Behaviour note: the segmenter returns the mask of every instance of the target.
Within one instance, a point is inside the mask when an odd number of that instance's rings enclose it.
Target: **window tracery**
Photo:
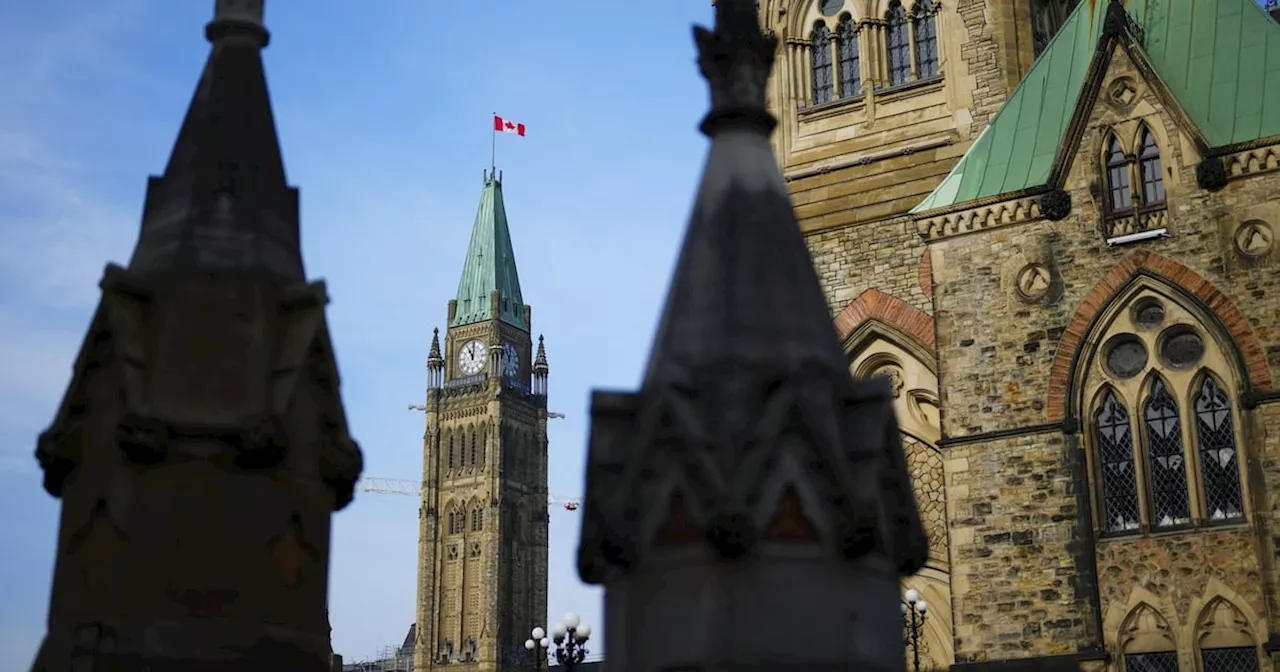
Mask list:
[[[1108,195],[1108,215],[1112,217],[1123,217],[1164,207],[1166,200],[1161,153],[1154,134],[1144,124],[1138,136],[1138,151],[1136,155],[1127,153],[1123,145],[1114,133],[1109,135],[1105,160]],[[1134,190],[1134,177],[1136,177],[1139,188]]]
[[[1224,351],[1208,333],[1195,313],[1172,298],[1141,286],[1110,311],[1108,331],[1095,340],[1104,344],[1090,360],[1085,387],[1093,402],[1088,413],[1090,454],[1100,530],[1111,535],[1174,529],[1190,525],[1241,522],[1245,519],[1243,480],[1234,404],[1222,381],[1230,377],[1231,366]]]
[[[831,101],[833,97],[833,76],[832,52],[830,32],[825,23],[820,21],[815,24],[810,37],[810,47],[813,99],[815,105],[823,104]]]
[[[861,95],[861,80],[858,29],[850,14],[845,14],[841,17],[837,30],[837,39],[839,59],[838,66],[840,81],[839,95],[843,98],[849,98]]]
[[[932,0],[918,0],[912,10],[912,24],[914,36],[916,75],[920,79],[927,79],[937,76],[939,72],[939,63],[938,40],[935,14],[936,10]]]
[[[1126,619],[1120,634],[1120,643],[1123,654],[1124,668],[1127,672],[1179,672],[1178,659],[1173,631],[1168,622],[1157,610],[1146,604],[1138,604]]]
[[[911,55],[909,30],[906,10],[899,0],[894,0],[890,4],[885,18],[886,22],[886,43],[890,86],[902,84],[909,80],[911,73]]]
[[[1260,669],[1258,651],[1247,619],[1240,609],[1223,598],[1219,597],[1206,606],[1200,619],[1197,641],[1203,672],[1256,672]]]

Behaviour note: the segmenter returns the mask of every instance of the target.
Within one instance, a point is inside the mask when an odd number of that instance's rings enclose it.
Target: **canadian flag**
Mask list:
[[[513,133],[523,137],[526,132],[525,125],[521,123],[517,123],[503,118],[494,114],[494,130],[498,132]]]

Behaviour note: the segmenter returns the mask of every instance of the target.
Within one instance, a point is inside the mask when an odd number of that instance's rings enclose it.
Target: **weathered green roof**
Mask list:
[[[490,320],[490,296],[493,291],[499,292],[500,319],[505,323],[527,330],[522,293],[502,193],[501,181],[496,176],[486,175],[480,201],[456,297],[457,305],[452,327]]]
[[[1280,27],[1252,0],[1125,0],[1126,10],[1145,35],[1141,50],[1161,80],[1212,148],[1280,135]],[[950,174],[913,212],[923,212],[1045,185],[1057,159],[1056,155],[1086,83],[1086,77],[1100,41],[1108,3],[1104,0],[1082,0],[1032,68]]]

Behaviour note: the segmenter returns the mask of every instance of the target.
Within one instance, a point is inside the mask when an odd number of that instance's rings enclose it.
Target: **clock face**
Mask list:
[[[518,349],[510,342],[504,342],[502,346],[502,354],[503,373],[505,377],[510,378],[516,377],[519,371],[519,365],[520,363]]]
[[[484,343],[479,340],[472,340],[463,345],[459,353],[458,365],[460,370],[467,375],[475,375],[482,371],[487,361],[487,350]]]

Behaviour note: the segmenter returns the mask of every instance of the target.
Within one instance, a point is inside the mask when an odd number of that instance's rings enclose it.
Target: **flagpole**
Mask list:
[[[491,175],[496,174],[496,126],[492,120],[491,123]],[[496,119],[496,111],[492,113],[493,118]]]

